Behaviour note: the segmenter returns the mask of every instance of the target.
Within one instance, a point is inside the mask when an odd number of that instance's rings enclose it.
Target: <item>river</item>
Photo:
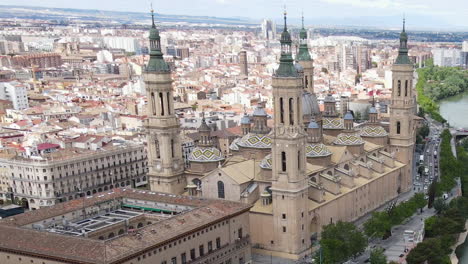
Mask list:
[[[447,98],[442,100],[438,102],[440,107],[439,111],[443,118],[447,120],[450,125],[455,128],[463,128],[468,129],[468,120],[467,116],[468,112],[468,91],[458,95]],[[458,247],[457,254],[459,258],[459,264],[468,264],[468,236],[464,243]]]
[[[464,128],[468,129],[468,120],[467,116],[468,112],[468,91],[458,95],[447,98],[442,100],[438,102],[440,107],[439,111],[441,115],[445,118],[452,127],[457,128]]]

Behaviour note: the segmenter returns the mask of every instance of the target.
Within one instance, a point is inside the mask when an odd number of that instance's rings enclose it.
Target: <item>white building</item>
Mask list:
[[[113,62],[113,54],[107,50],[102,50],[98,52],[97,53],[97,61],[101,63],[109,62]]]
[[[140,46],[138,41],[136,38],[126,37],[104,37],[103,39],[104,43],[108,48],[119,49],[123,49],[128,52],[135,52],[136,54],[140,54],[141,52]]]
[[[21,110],[25,109],[29,107],[27,93],[27,86],[21,83],[17,82],[13,82],[5,83],[7,82],[3,83],[0,83],[0,99],[7,100],[11,101],[15,110]]]
[[[434,65],[438,66],[447,67],[461,66],[462,62],[461,57],[461,50],[459,49],[450,49],[436,48],[438,49],[433,49],[432,52],[434,60]]]

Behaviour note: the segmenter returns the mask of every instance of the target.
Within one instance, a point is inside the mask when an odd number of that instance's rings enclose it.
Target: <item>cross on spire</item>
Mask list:
[[[405,15],[403,15],[403,32],[405,32]]]
[[[287,18],[286,5],[284,5],[284,31],[287,31]]]
[[[155,26],[154,15],[154,11],[152,3],[150,4],[151,6],[151,10],[150,10],[152,18],[152,28],[153,28],[157,27]]]
[[[304,28],[304,14],[302,10],[302,28]]]

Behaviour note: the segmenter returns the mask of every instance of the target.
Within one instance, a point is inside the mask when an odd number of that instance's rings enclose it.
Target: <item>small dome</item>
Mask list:
[[[306,145],[306,156],[309,157],[325,157],[330,155],[333,153],[322,143],[313,143],[315,144],[310,144]]]
[[[247,148],[269,149],[270,149],[272,145],[272,141],[270,136],[267,134],[259,134],[249,133],[241,138],[237,144],[239,146]]]
[[[320,110],[317,99],[315,95],[308,92],[304,92],[302,95],[302,105],[303,115],[312,117],[320,114]]]
[[[330,102],[336,102],[334,97],[330,94],[329,94],[325,97],[324,101],[325,103]]]
[[[221,161],[225,159],[223,155],[219,149],[212,147],[195,147],[187,159],[191,162],[216,162]]]
[[[358,134],[354,133],[342,133],[338,135],[335,140],[334,143],[338,145],[359,145],[364,144],[364,142],[362,138]]]
[[[377,111],[375,107],[373,106],[369,108],[369,114],[377,114]]]
[[[199,132],[206,131],[204,132],[211,131],[210,127],[207,125],[205,120],[203,117],[200,127],[198,129]]]
[[[250,124],[250,117],[246,114],[244,114],[244,115],[241,119],[240,123],[243,124]]]
[[[264,169],[272,169],[272,161],[271,154],[269,154],[260,162],[259,166]]]
[[[344,120],[354,120],[354,118],[351,112],[347,112],[344,116]]]
[[[308,128],[309,129],[318,129],[319,127],[319,125],[313,120],[309,123]]]
[[[267,116],[267,114],[263,107],[259,106],[257,107],[256,107],[253,113],[253,116]]]
[[[343,119],[339,118],[332,118],[326,117],[322,119],[323,124],[323,128],[326,129],[343,129],[344,127],[344,123]]]
[[[360,135],[363,137],[384,137],[388,135],[387,131],[382,127],[380,126],[364,126],[360,131]]]

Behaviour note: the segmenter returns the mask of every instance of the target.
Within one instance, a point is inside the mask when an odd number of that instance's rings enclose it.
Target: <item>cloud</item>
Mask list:
[[[429,6],[421,4],[414,4],[406,3],[409,1],[404,2],[400,0],[319,0],[326,3],[335,4],[348,5],[356,7],[369,8],[389,9],[402,10],[402,11],[412,9],[420,10],[429,8]]]

